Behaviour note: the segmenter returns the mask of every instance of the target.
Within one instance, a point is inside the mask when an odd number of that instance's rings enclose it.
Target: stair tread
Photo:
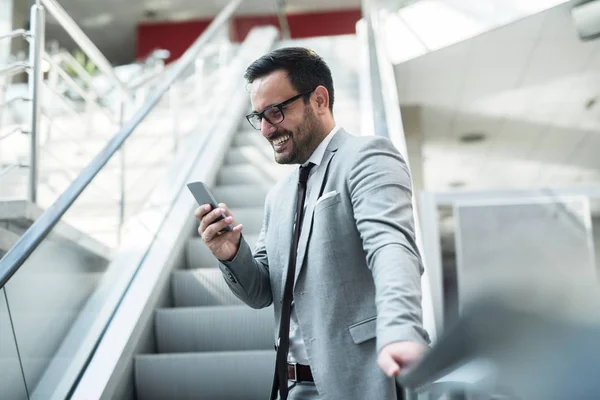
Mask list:
[[[233,350],[225,351],[203,352],[192,352],[170,353],[139,354],[133,357],[137,360],[151,360],[156,359],[160,360],[169,359],[182,359],[197,358],[202,359],[216,357],[230,358],[231,357],[239,357],[250,358],[255,355],[261,356],[266,355],[270,356],[275,354],[274,349],[262,350]]]
[[[157,348],[159,353],[168,353],[198,351],[205,352],[241,350],[267,350],[273,348],[274,317],[272,308],[256,310],[244,305],[231,305],[225,306],[162,308],[156,311],[155,322],[155,329],[157,341]]]
[[[178,270],[173,272],[171,281],[174,303],[176,307],[194,307],[228,305],[240,305],[244,303],[236,297],[228,286],[221,272],[218,268],[199,268],[188,270]]]
[[[138,400],[176,399],[181,400],[257,400],[268,398],[270,391],[273,375],[273,367],[275,360],[275,350],[257,350],[255,351],[241,351],[165,354],[151,354],[135,356],[135,370],[136,392]]]
[[[214,194],[217,201],[225,203],[230,209],[235,208],[246,208],[250,207],[263,208],[269,188],[264,186],[255,184],[253,185],[243,184],[245,185],[222,185],[218,186],[213,189]]]

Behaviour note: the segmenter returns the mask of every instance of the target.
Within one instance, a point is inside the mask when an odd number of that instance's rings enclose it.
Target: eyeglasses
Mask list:
[[[254,112],[247,115],[246,118],[252,127],[257,130],[261,130],[261,123],[263,118],[272,125],[282,123],[285,117],[284,112],[284,108],[295,101],[304,96],[311,94],[315,89],[313,89],[306,92],[297,95],[278,104],[272,105],[268,107],[261,112]]]

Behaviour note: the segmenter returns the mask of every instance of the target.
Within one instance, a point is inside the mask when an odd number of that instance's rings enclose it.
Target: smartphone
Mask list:
[[[187,184],[187,186],[199,205],[209,204],[213,209],[218,208],[218,204],[208,186],[201,182],[192,182]],[[232,231],[232,227],[230,224],[220,231],[223,232],[228,232]],[[223,212],[213,223],[221,220],[227,217]]]

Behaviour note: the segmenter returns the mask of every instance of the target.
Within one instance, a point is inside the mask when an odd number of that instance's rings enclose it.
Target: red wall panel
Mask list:
[[[170,61],[179,58],[184,52],[205,29],[209,24],[211,20],[196,20],[183,22],[147,22],[139,24],[137,28],[137,51],[136,56],[139,58],[147,56],[153,50],[159,48],[168,49],[171,53]],[[335,11],[289,14],[288,19],[291,37],[296,38],[350,34],[355,34],[355,24],[361,17],[360,9]],[[264,25],[272,25],[279,27],[278,17],[274,15],[262,15],[260,16],[242,16],[234,18],[231,23],[231,39],[236,42],[242,41],[253,27]]]
[[[288,15],[288,22],[290,30],[290,34],[292,38],[302,38],[320,36],[325,36],[349,34],[354,34],[356,22],[361,18],[361,9],[353,9],[351,10],[345,10],[325,12],[301,13]],[[232,40],[237,41],[242,41],[253,27],[267,24],[275,26],[279,28],[279,24],[277,16],[242,16],[234,19],[232,29]]]
[[[275,26],[279,29],[279,24],[277,15],[263,15],[261,16],[242,16],[234,18],[231,23],[231,40],[235,42],[242,42],[246,36],[253,27],[259,26],[270,25]]]
[[[137,59],[145,57],[154,50],[159,48],[169,50],[171,54],[169,61],[179,58],[195,40],[206,28],[209,24],[211,20],[193,20],[195,21],[175,22],[152,22],[142,23],[137,26],[137,48],[136,55]]]
[[[355,26],[361,17],[361,9],[355,10],[347,10],[324,13],[293,14],[288,16],[289,25],[292,38],[300,38],[320,36],[330,36],[348,34],[355,34]]]

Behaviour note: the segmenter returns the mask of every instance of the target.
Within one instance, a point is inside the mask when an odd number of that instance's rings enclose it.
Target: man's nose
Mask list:
[[[276,130],[276,127],[270,123],[264,118],[263,118],[261,122],[261,132],[262,136],[268,139]]]

